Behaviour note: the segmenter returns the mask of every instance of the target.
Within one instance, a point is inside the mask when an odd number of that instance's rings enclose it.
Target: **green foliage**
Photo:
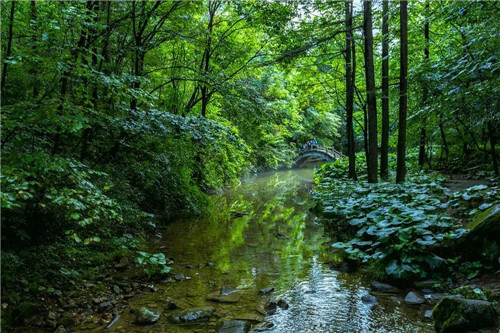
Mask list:
[[[5,163],[2,172],[2,209],[6,219],[2,226],[7,235],[22,240],[45,236],[47,232],[55,232],[70,229],[80,230],[84,227],[97,223],[119,223],[122,218],[117,202],[105,194],[105,187],[99,186],[99,182],[106,178],[106,174],[91,169],[87,166],[75,160],[58,157],[52,157],[44,152],[35,154],[8,155],[3,158]],[[99,241],[99,237],[93,237],[92,241]],[[80,241],[80,237],[74,236],[75,241]]]
[[[316,182],[323,182],[328,180],[332,178],[344,179],[348,179],[348,169],[349,163],[348,158],[342,158],[330,163],[326,163],[322,165],[320,170],[317,173],[318,179],[317,177]],[[359,178],[366,178],[366,155],[364,152],[356,153],[356,158],[355,162],[356,168],[360,173]]]
[[[457,211],[457,213],[465,218],[474,216],[500,202],[500,192],[499,187],[492,184],[491,186],[483,185],[479,185],[467,188],[468,189],[451,194],[450,199],[447,206]]]
[[[144,267],[144,272],[148,275],[149,279],[155,275],[161,275],[166,274],[170,272],[172,268],[166,264],[172,264],[172,261],[167,261],[164,253],[160,253],[152,254],[146,252],[138,251],[139,256],[135,258],[136,263]]]
[[[319,173],[316,199],[322,204],[323,214],[331,220],[341,224],[346,224],[353,229],[353,236],[346,241],[333,243],[332,248],[343,249],[349,258],[366,263],[374,263],[390,277],[405,279],[415,277],[424,278],[437,273],[448,274],[452,272],[463,275],[468,279],[475,277],[479,272],[478,262],[458,264],[457,259],[442,249],[448,242],[452,242],[466,233],[459,220],[447,214],[447,207],[455,205],[454,199],[448,201],[447,193],[441,183],[443,179],[424,175],[412,176],[409,181],[402,185],[390,183],[369,184],[364,182],[349,182],[324,175],[338,175],[345,178],[345,171],[338,173],[338,169],[326,167]],[[496,187],[479,186],[452,195],[452,198],[462,198],[482,190],[485,193],[496,192]],[[456,270],[460,264],[460,269]]]

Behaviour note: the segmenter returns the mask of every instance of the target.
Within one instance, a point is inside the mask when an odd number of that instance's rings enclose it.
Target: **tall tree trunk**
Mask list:
[[[397,150],[397,163],[396,182],[399,183],[404,182],[406,177],[406,128],[407,106],[407,73],[408,69],[407,48],[407,0],[402,0],[400,3],[400,50],[400,89],[399,112],[398,139]]]
[[[31,48],[34,56],[36,53],[38,38],[38,26],[37,17],[36,0],[30,0],[31,14],[31,23],[33,26],[33,34],[32,43],[33,43]],[[38,69],[36,69],[36,64],[33,63],[32,68],[30,71],[30,75],[32,76],[33,84],[33,97],[36,99],[39,95]]]
[[[422,123],[420,132],[419,149],[419,166],[422,168],[426,160],[426,152],[425,148],[426,144],[426,126],[427,118],[424,113],[424,115],[422,118]],[[425,13],[426,16],[424,28],[425,45],[424,52],[424,57],[427,65],[429,61],[430,52],[429,45],[430,38],[429,27],[429,18],[428,20],[429,12],[429,0],[426,0]],[[422,101],[425,108],[427,106],[428,94],[428,89],[427,82],[424,82],[423,89],[423,95]]]
[[[498,162],[495,149],[496,141],[496,134],[495,127],[492,120],[489,120],[487,124],[488,124],[488,129],[490,142],[491,148],[491,153],[494,171],[496,176],[500,176]]]
[[[364,3],[364,23],[363,27],[364,35],[364,42],[365,72],[367,95],[368,119],[368,147],[369,149],[367,159],[368,169],[367,167],[368,181],[370,183],[375,183],[378,181],[377,172],[378,166],[377,151],[378,147],[377,140],[377,118],[375,82],[373,54],[373,37],[372,24],[371,1],[365,0]]]
[[[214,22],[214,18],[217,10],[220,4],[218,1],[209,2],[209,20],[207,29],[208,33],[206,48],[204,52],[203,62],[203,73],[206,77],[210,70],[210,60],[212,52],[212,37]],[[205,83],[201,88],[202,99],[201,100],[202,105],[201,108],[201,113],[203,117],[206,117],[206,112],[209,101],[211,96],[208,91],[208,87]]]
[[[4,62],[2,70],[1,83],[1,88],[2,94],[1,92],[2,101],[3,100],[5,93],[5,86],[7,71],[8,63],[6,60],[11,56],[12,50],[13,29],[14,23],[15,11],[15,7],[16,1],[12,1],[11,3],[11,7],[9,21],[8,36],[7,43],[7,47],[4,59]],[[6,104],[3,101],[2,102],[2,104]]]
[[[385,1],[382,1],[383,6],[382,21],[382,105],[381,103],[382,111],[382,123],[380,167],[380,175],[382,179],[387,179],[389,175],[388,168],[389,133],[389,53],[388,18],[389,0]]]
[[[346,113],[347,147],[349,163],[349,178],[357,180],[357,177],[355,165],[355,147],[353,123],[354,99],[354,89],[352,61],[353,38],[352,27],[352,0],[347,0],[345,3],[346,27]]]

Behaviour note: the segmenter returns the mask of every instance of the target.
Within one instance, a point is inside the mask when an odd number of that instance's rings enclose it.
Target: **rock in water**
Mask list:
[[[289,305],[287,301],[283,299],[279,299],[277,303],[278,306],[283,309],[286,310],[289,308]]]
[[[371,285],[371,287],[372,291],[376,292],[392,294],[396,294],[400,292],[400,289],[391,285],[375,281],[373,281]]]
[[[178,274],[174,276],[174,280],[178,282],[185,280],[186,280],[186,278],[184,274]]]
[[[179,308],[179,307],[176,303],[171,297],[167,297],[166,301],[166,305],[165,308],[169,310],[173,310]]]
[[[267,321],[254,325],[252,332],[267,331],[275,325],[271,322],[268,322]]]
[[[424,303],[425,301],[426,300],[417,293],[412,291],[411,291],[406,295],[405,300],[405,301],[407,304],[414,305],[419,305]]]
[[[142,325],[149,325],[153,324],[159,320],[160,314],[150,310],[145,307],[141,307],[137,312],[136,310],[134,323]]]
[[[230,292],[228,289],[221,289],[221,292],[217,291],[212,293],[207,296],[207,300],[215,302],[224,303],[235,303],[239,301],[241,297],[241,293],[237,290],[234,290]]]
[[[472,300],[448,297],[444,297],[434,308],[432,312],[432,316],[434,319],[434,324],[435,328],[438,333],[449,333],[473,331],[494,326],[496,322],[496,313],[494,307],[490,302],[479,300]]]
[[[249,322],[241,320],[233,320],[229,321],[225,321],[220,324],[217,331],[219,333],[245,333],[249,331],[251,326]]]
[[[220,295],[225,296],[238,292],[240,290],[227,286],[222,286],[220,291]]]
[[[260,292],[261,294],[265,295],[270,293],[274,291],[274,287],[266,287],[268,288],[261,289]]]
[[[272,315],[276,313],[277,307],[278,305],[276,299],[273,297],[271,297],[267,302],[265,306],[265,310],[268,315]]]
[[[287,239],[289,238],[285,235],[280,233],[274,233],[276,234],[272,234],[278,239]]]
[[[361,296],[362,303],[363,302],[365,304],[377,304],[378,302],[377,298],[375,296],[368,294]]]
[[[172,322],[177,323],[190,323],[197,322],[208,321],[213,314],[213,308],[194,308],[188,309],[171,315],[169,318]]]

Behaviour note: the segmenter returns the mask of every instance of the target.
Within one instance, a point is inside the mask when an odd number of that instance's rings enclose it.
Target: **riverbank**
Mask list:
[[[318,175],[316,191],[317,209],[326,219],[326,223],[334,239],[332,247],[344,261],[335,264],[354,270],[360,267],[374,280],[386,281],[405,290],[404,300],[423,307],[433,305],[445,295],[460,295],[465,298],[488,300],[499,310],[498,303],[500,299],[500,280],[495,275],[498,270],[498,205],[500,197],[496,180],[480,181],[447,181],[446,177],[436,173],[412,174],[406,183],[400,185],[389,182],[374,184],[350,181],[344,178],[347,171],[341,163],[325,165]],[[440,326],[436,320],[436,330]]]

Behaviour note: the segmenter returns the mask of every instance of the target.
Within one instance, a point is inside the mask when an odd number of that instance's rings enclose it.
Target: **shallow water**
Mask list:
[[[432,332],[432,325],[423,316],[424,309],[414,309],[402,305],[399,297],[379,298],[380,304],[374,306],[363,304],[360,298],[369,291],[360,274],[345,273],[331,270],[325,263],[335,259],[329,250],[330,241],[325,235],[320,218],[310,212],[313,171],[309,168],[265,173],[245,181],[241,185],[214,196],[212,213],[209,217],[172,222],[162,231],[161,238],[154,238],[151,251],[162,252],[175,260],[173,266],[175,274],[184,274],[192,279],[179,282],[167,282],[156,285],[159,291],[137,296],[131,300],[130,307],[146,306],[163,314],[155,326],[141,327],[132,324],[132,315],[125,310],[117,324],[105,332],[214,332],[219,321],[251,316],[274,323],[268,332]],[[166,296],[173,298],[181,308],[212,307],[216,313],[209,322],[191,326],[169,323],[168,316],[175,311],[164,309]],[[239,289],[242,297],[236,304],[222,304],[206,300],[207,295],[220,289],[223,285]],[[271,296],[286,299],[290,306],[288,310],[278,309],[274,315],[266,316],[263,307],[269,296],[260,295],[259,290],[271,286],[276,289]],[[249,214],[241,217],[234,217],[230,212],[239,212]],[[188,264],[197,268],[187,268]]]

